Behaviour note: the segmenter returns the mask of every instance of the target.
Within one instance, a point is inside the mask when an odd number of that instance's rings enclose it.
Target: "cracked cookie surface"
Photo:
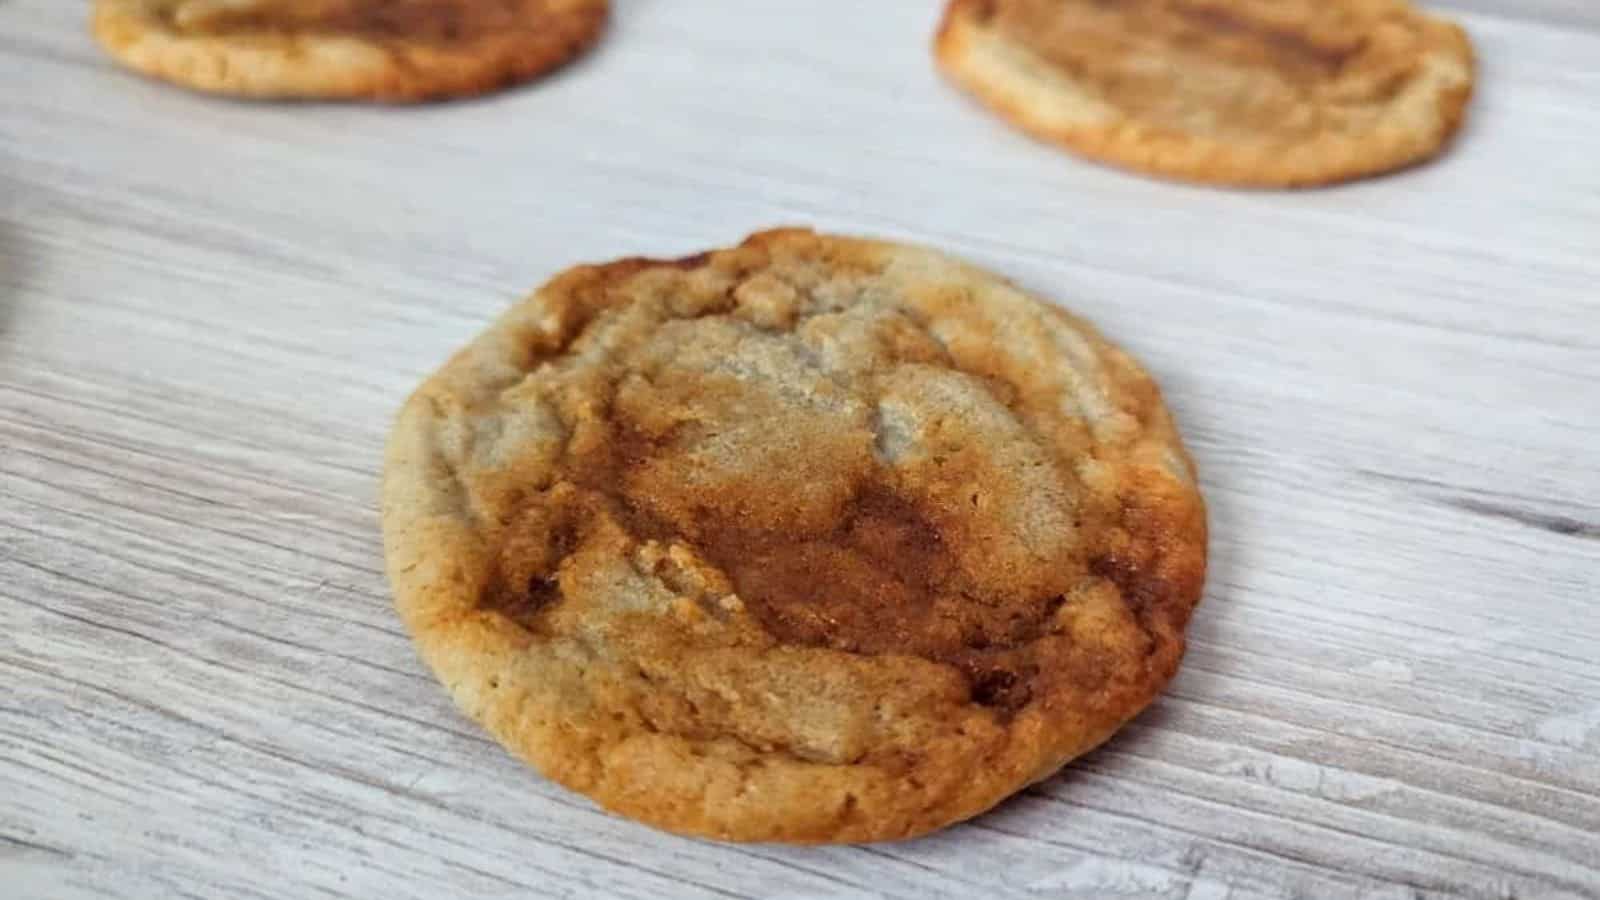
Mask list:
[[[1023,129],[1102,161],[1138,170],[1191,180],[1260,186],[1317,185],[1375,174],[1426,160],[1439,152],[1460,125],[1474,82],[1473,48],[1457,25],[1425,15],[1401,0],[950,0],[934,49],[940,65],[957,82]]]
[[[1191,465],[1151,379],[1088,325],[991,275],[925,249],[785,229],[757,234],[735,248],[676,261],[635,259],[568,270],[521,302],[419,388],[398,417],[387,453],[383,492],[384,545],[397,606],[426,660],[466,712],[541,772],[616,811],[668,830],[732,840],[828,842],[907,838],[977,814],[1096,745],[1149,702],[1176,670],[1205,570],[1205,517]]]
[[[97,41],[119,62],[142,73],[204,91],[264,98],[366,99],[388,101],[416,101],[477,94],[529,80],[574,58],[597,40],[607,19],[608,0],[96,0],[91,26]]]

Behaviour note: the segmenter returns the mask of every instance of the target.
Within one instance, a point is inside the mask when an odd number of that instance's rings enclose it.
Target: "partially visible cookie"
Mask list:
[[[381,499],[385,552],[396,605],[427,662],[467,714],[549,777],[619,812],[664,829],[730,840],[809,842],[871,841],[910,837],[977,814],[1100,743],[1154,698],[1177,669],[1205,572],[1206,517],[1192,467],[1154,382],[1086,323],[989,274],[925,249],[790,230],[756,234],[737,247],[679,260],[630,259],[566,271],[520,303],[422,385],[403,408],[389,440]]]
[[[1474,56],[1469,40],[1459,26],[1427,15],[1402,0],[1004,0],[951,0],[936,39],[936,59],[952,78],[1023,129],[1104,162],[1160,175],[1203,182],[1282,187],[1320,185],[1381,173],[1428,159],[1438,153],[1460,125],[1474,82]]]
[[[91,25],[96,40],[118,61],[136,71],[199,90],[246,97],[415,101],[480,94],[533,78],[574,58],[598,40],[608,15],[608,0],[96,0]]]

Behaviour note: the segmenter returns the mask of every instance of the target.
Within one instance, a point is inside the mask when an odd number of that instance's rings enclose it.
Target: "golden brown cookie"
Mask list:
[[[473,95],[529,80],[574,58],[597,40],[607,18],[608,0],[96,0],[91,25],[95,38],[119,62],[139,72],[199,90],[259,98],[362,99],[403,102]]]
[[[1205,515],[1191,465],[1152,379],[1086,323],[994,276],[925,249],[783,229],[754,235],[738,247],[678,260],[631,259],[568,270],[523,301],[422,385],[400,412],[387,452],[382,499],[386,557],[397,606],[426,660],[466,712],[547,776],[623,814],[669,830],[730,840],[849,842],[910,837],[977,814],[1093,747],[1149,703],[1177,669],[1205,571]]]
[[[1474,83],[1473,51],[1461,27],[1423,14],[1400,0],[951,0],[936,39],[936,57],[950,77],[1025,130],[1101,161],[1146,172],[1204,182],[1277,187],[1320,185],[1386,172],[1436,155],[1459,127]]]

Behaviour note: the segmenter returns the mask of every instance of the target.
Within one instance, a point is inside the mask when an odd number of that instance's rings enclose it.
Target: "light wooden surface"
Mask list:
[[[938,81],[926,52],[934,4],[620,0],[614,30],[594,57],[542,85],[477,102],[417,109],[238,104],[141,82],[106,65],[86,39],[78,2],[0,0],[0,897],[823,897],[1600,898],[1600,7],[1580,0],[1470,3],[1483,80],[1464,140],[1438,165],[1346,188],[1301,194],[1232,193],[1175,186],[1086,165],[1015,135]],[[373,503],[387,420],[411,386],[512,298],[573,261],[694,252],[782,222],[921,240],[962,254],[1072,304],[1145,360],[1162,381],[1196,452],[1213,513],[1213,572],[1186,666],[1167,697],[1101,751],[977,821],[916,842],[857,848],[728,847],[674,838],[605,815],[513,762],[454,709],[418,662],[388,603]]]

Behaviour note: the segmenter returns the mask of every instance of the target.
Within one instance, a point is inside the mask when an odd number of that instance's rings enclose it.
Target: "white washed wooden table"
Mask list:
[[[619,2],[614,31],[593,57],[542,85],[477,102],[413,109],[223,103],[144,82],[109,67],[84,36],[84,5],[66,0],[0,0],[0,898],[856,897],[1600,897],[1600,3],[1479,0],[1464,16],[1482,52],[1482,86],[1462,142],[1437,166],[1345,188],[1296,195],[1223,192],[1161,184],[1084,164],[1015,135],[937,80],[927,54],[933,2]],[[457,713],[418,662],[387,601],[373,498],[387,421],[411,386],[513,298],[567,264],[628,254],[686,254],[783,222],[921,240],[962,254],[1070,303],[1147,361],[1165,386],[1199,460],[1213,516],[1212,574],[1185,669],[1165,698],[1101,751],[977,821],[916,842],[856,848],[732,847],[674,838],[608,816],[515,763]]]

